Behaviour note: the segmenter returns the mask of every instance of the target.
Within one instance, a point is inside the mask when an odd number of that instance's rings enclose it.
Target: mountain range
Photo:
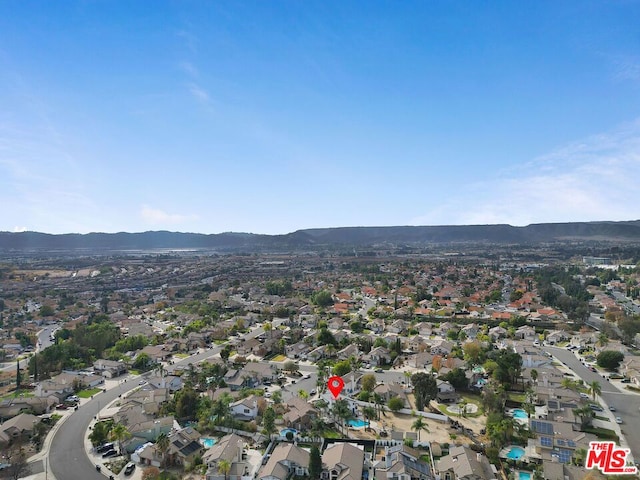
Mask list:
[[[163,231],[151,231],[136,233],[49,234],[36,232],[0,232],[0,250],[21,251],[46,250],[140,250],[163,249],[200,249],[234,251],[251,251],[305,249],[346,246],[355,247],[382,245],[421,245],[451,243],[524,244],[530,245],[564,241],[585,241],[640,242],[640,220],[633,221],[599,222],[544,223],[518,227],[505,224],[456,226],[407,226],[319,228],[299,230],[285,235],[270,235],[243,233],[200,234]]]

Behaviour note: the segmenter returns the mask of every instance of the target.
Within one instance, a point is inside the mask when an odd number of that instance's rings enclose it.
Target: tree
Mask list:
[[[374,404],[376,405],[376,409],[378,413],[378,421],[380,418],[380,413],[385,411],[384,410],[384,398],[379,393],[375,392],[374,391],[373,398]]]
[[[162,465],[166,467],[168,463],[167,453],[169,448],[170,443],[169,438],[166,433],[162,432],[157,436],[155,444],[158,451],[159,451]]]
[[[538,376],[538,372],[536,369],[532,369],[530,372],[531,379],[532,379],[534,383],[537,383]]]
[[[468,402],[466,400],[462,399],[458,404],[459,414],[459,416],[466,417],[466,414]]]
[[[27,453],[23,446],[20,442],[15,442],[10,446],[6,452],[3,452],[5,457],[2,462],[10,465],[2,471],[3,477],[13,480],[18,480],[19,478],[23,478],[31,474],[30,467],[27,462]]]
[[[351,365],[349,361],[347,360],[343,360],[345,361],[336,362],[334,365],[332,370],[334,375],[340,376],[344,376],[345,375],[351,371]]]
[[[468,342],[463,345],[464,358],[466,362],[470,365],[474,365],[480,363],[480,357],[482,350],[480,343],[477,341],[471,341],[473,342]]]
[[[608,370],[617,370],[620,364],[624,360],[624,355],[622,352],[610,350],[605,350],[600,353],[597,357],[597,365]]]
[[[298,392],[298,396],[302,399],[307,400],[309,397],[309,392],[303,389],[300,389]]]
[[[226,344],[222,349],[220,352],[221,359],[225,362],[227,362],[230,356],[232,349],[232,347],[228,344]]]
[[[196,414],[199,397],[199,395],[193,388],[186,386],[176,393],[174,397],[175,403],[175,412],[177,419],[182,420],[187,420],[185,419],[193,420]]]
[[[457,390],[466,390],[468,387],[468,380],[466,376],[465,371],[460,368],[455,368],[447,373],[447,374],[441,377],[444,380],[448,382]]]
[[[375,375],[371,374],[366,374],[362,377],[361,382],[362,390],[368,392],[372,392],[374,389],[377,383]]]
[[[376,418],[377,414],[377,412],[375,408],[370,406],[367,406],[362,409],[362,413],[365,418],[366,420],[367,418],[367,427],[368,429],[370,425],[370,421]]]
[[[146,468],[143,471],[142,476],[142,480],[155,480],[159,478],[161,472],[160,471],[157,467],[153,466]]]
[[[427,425],[422,416],[418,416],[411,426],[411,429],[417,432],[418,437],[418,441],[420,441],[420,434],[421,430],[425,430],[425,431],[429,432]]]
[[[262,420],[262,423],[265,434],[270,435],[275,432],[276,428],[275,427],[275,421],[276,415],[274,409],[270,406],[265,409]]]
[[[348,402],[345,400],[338,400],[334,402],[332,410],[332,415],[340,420],[341,430],[344,435],[344,426],[347,421],[353,418],[353,413],[350,408]]]
[[[416,404],[416,408],[421,412],[428,403],[437,396],[437,386],[436,381],[433,376],[423,372],[415,373],[411,378],[411,381],[414,387],[414,392]]]
[[[322,290],[313,295],[311,301],[316,305],[322,308],[325,308],[333,304],[333,300],[332,295],[328,290]]]
[[[280,390],[277,390],[273,392],[272,397],[274,404],[278,404],[282,403],[282,394]]]
[[[134,369],[144,371],[148,370],[150,365],[152,361],[148,354],[142,352],[137,355],[135,360],[132,365]]]
[[[132,436],[131,434],[125,425],[121,423],[116,423],[112,428],[109,435],[110,439],[115,440],[118,444],[118,449],[121,454],[123,450],[122,446],[124,442]]]
[[[591,394],[592,398],[595,402],[596,396],[600,395],[602,390],[601,387],[600,383],[597,381],[593,381],[588,384],[589,393]]]
[[[90,441],[91,441],[93,446],[97,446],[103,444],[109,437],[109,433],[113,425],[113,421],[111,420],[97,422],[95,425],[94,425],[89,436]]]
[[[319,480],[322,472],[322,461],[319,449],[316,445],[313,445],[310,450],[309,465],[309,476],[310,480]]]
[[[580,418],[581,424],[581,429],[584,429],[592,424],[592,422],[595,416],[595,412],[588,406],[584,406],[584,407],[573,409],[574,414]]]
[[[601,332],[598,336],[597,344],[601,347],[606,347],[606,346],[609,342],[609,338],[607,334],[603,332]]]
[[[283,365],[283,370],[292,373],[299,371],[299,367],[294,361],[288,360],[290,361],[286,361]]]
[[[21,375],[20,362],[18,358],[16,361],[16,391],[19,391],[21,386]]]
[[[394,412],[397,412],[403,408],[404,408],[404,402],[400,397],[396,396],[392,397],[388,402],[388,408]]]
[[[223,474],[225,479],[226,480],[229,473],[231,469],[231,464],[228,460],[224,459],[218,461],[217,466],[218,472]]]

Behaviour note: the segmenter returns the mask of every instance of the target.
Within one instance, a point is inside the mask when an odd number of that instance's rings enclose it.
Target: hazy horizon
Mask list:
[[[611,223],[638,222],[640,219],[630,219],[617,221],[607,220],[595,220],[584,222],[536,222],[525,225],[515,225],[503,223],[499,224],[485,224],[435,225],[351,225],[336,227],[315,227],[301,228],[282,233],[270,234],[261,232],[241,231],[230,231],[212,232],[208,233],[195,231],[158,229],[151,229],[136,231],[94,231],[82,233],[78,232],[67,232],[55,233],[32,230],[16,231],[0,230],[0,233],[33,233],[49,235],[78,235],[101,234],[115,235],[116,234],[129,234],[158,233],[163,232],[181,234],[208,235],[236,234],[259,235],[285,235],[307,230],[324,230],[346,228],[391,228],[414,227],[462,227],[495,226],[504,225],[516,228],[523,228],[534,225],[543,224],[591,223]]]
[[[638,2],[552,1],[479,3],[417,2],[256,1],[197,3],[158,1],[153,4],[116,2],[22,2],[12,0],[0,4],[0,230],[63,233],[168,231],[284,234],[303,229],[355,226],[527,224],[591,221],[619,221],[640,217],[636,203],[640,164],[640,58],[637,51]]]

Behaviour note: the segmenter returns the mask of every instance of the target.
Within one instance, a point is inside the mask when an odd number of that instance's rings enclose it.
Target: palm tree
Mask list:
[[[271,331],[273,330],[273,326],[271,322],[264,322],[263,327],[265,333],[268,338],[271,338]]]
[[[420,440],[420,431],[423,430],[429,432],[427,425],[424,421],[422,416],[418,416],[411,426],[411,429],[417,432],[418,436],[418,443]]]
[[[362,409],[363,416],[367,419],[367,427],[369,430],[370,426],[370,422],[371,420],[376,418],[377,416],[377,412],[375,408],[373,407],[367,406]]]
[[[156,441],[156,447],[160,454],[161,462],[165,468],[167,464],[167,453],[169,446],[169,438],[166,433],[162,432],[157,436]]]
[[[581,422],[581,428],[583,429],[591,424],[595,416],[595,412],[588,406],[584,406],[584,407],[573,409],[574,414],[580,418]]]
[[[383,412],[384,406],[384,398],[378,393],[374,392],[373,396],[373,400],[376,406],[376,408],[378,412],[378,421],[380,418],[380,412]]]
[[[462,399],[458,404],[459,411],[459,415],[463,416],[461,417],[466,417],[466,411],[468,403],[466,400]]]
[[[534,383],[537,383],[538,376],[538,372],[536,369],[532,369],[530,373],[532,379]]]
[[[217,468],[218,472],[223,474],[225,479],[226,480],[227,480],[227,476],[229,473],[231,469],[231,464],[228,460],[222,459],[224,460],[220,460],[217,464]]]
[[[298,396],[303,399],[305,400],[309,398],[309,394],[306,390],[302,389],[298,391]]]
[[[605,347],[609,342],[609,338],[607,334],[603,332],[601,333],[600,333],[598,337],[597,344],[601,347]]]
[[[121,454],[122,452],[122,443],[128,439],[132,436],[128,429],[125,425],[121,423],[116,423],[112,428],[109,434],[110,438],[118,443],[118,449]]]
[[[346,400],[337,400],[334,404],[332,411],[332,415],[336,418],[340,420],[341,430],[344,436],[344,427],[347,421],[353,418],[353,413],[349,407],[349,405]]]
[[[601,394],[601,386],[599,382],[597,381],[593,381],[588,384],[589,393],[591,394],[593,400],[595,401],[596,397],[597,396]]]

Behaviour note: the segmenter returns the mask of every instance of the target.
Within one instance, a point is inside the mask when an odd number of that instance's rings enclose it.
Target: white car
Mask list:
[[[616,423],[618,424],[622,424],[623,422],[621,418],[622,417],[617,416],[615,419]]]

